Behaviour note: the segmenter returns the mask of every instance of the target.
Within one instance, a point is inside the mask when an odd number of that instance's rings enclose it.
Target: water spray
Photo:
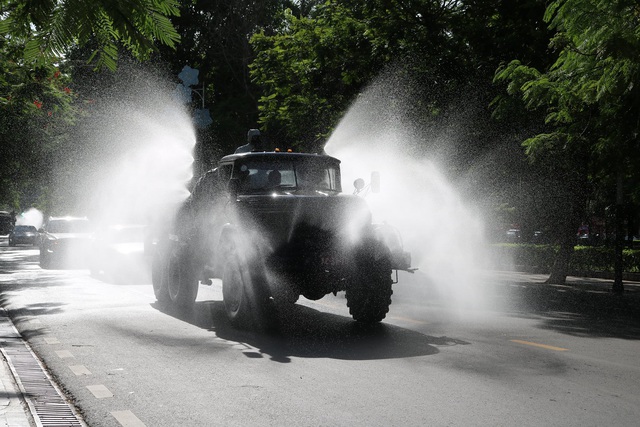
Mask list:
[[[463,199],[441,171],[441,167],[435,160],[440,153],[427,147],[445,145],[447,141],[430,141],[438,136],[407,121],[402,100],[389,95],[403,90],[395,79],[391,82],[382,78],[373,84],[357,99],[331,136],[325,148],[327,153],[342,160],[343,188],[348,189],[357,181],[356,192],[365,193],[376,223],[389,223],[400,230],[406,249],[412,253],[412,265],[419,268],[424,277],[451,303],[460,308],[481,308],[483,299],[477,272],[483,265],[483,222],[479,214],[473,210],[471,204]],[[368,192],[358,178],[372,176],[371,186],[379,187],[379,192]]]

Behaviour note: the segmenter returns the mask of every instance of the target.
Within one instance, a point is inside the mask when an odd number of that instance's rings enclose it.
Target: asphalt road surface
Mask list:
[[[360,328],[349,316],[344,295],[330,296],[315,302],[302,299],[289,312],[275,312],[270,329],[262,332],[237,331],[225,319],[219,281],[201,287],[194,311],[182,315],[156,303],[148,277],[138,277],[132,282],[113,281],[106,277],[93,277],[84,269],[42,270],[38,264],[38,250],[30,247],[8,248],[5,240],[0,241],[0,301],[18,329],[90,426],[542,426],[636,426],[640,417],[640,325],[638,285],[629,284],[627,294],[621,297],[607,293],[607,283],[569,284],[563,287],[542,285],[543,276],[487,272],[474,288],[452,285],[450,289],[435,286],[424,273],[400,275],[389,314],[383,323],[373,328]]]

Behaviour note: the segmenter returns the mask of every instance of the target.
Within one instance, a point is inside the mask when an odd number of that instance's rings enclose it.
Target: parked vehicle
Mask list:
[[[50,217],[39,231],[40,233],[40,266],[43,268],[51,268],[54,266],[64,266],[62,267],[75,266],[82,267],[86,266],[90,240],[92,233],[92,225],[86,217],[67,217]]]
[[[505,235],[507,244],[508,243],[517,243],[521,241],[521,233],[520,229],[511,229],[507,230]]]
[[[14,246],[22,244],[27,245],[36,245],[38,241],[38,232],[35,226],[29,225],[16,225],[13,229],[9,234],[8,238],[8,242],[9,246]]]
[[[116,283],[131,283],[146,279],[148,267],[145,251],[145,244],[147,229],[146,225],[132,224],[114,224],[96,231],[92,237],[89,255],[89,267],[93,276],[105,278]]]

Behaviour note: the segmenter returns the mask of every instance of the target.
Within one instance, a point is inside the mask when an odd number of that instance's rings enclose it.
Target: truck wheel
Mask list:
[[[42,269],[50,269],[51,267],[51,260],[50,256],[45,253],[41,251],[40,253],[39,264]]]
[[[163,280],[165,260],[166,256],[165,251],[157,250],[153,255],[151,269],[151,276],[154,294],[158,302],[162,303],[166,303],[170,301],[170,299],[166,284],[166,280]]]
[[[392,286],[390,260],[386,257],[375,261],[372,256],[369,259],[358,263],[358,269],[346,290],[347,305],[354,320],[364,323],[376,323],[381,321],[385,318],[391,304]]]
[[[252,273],[241,255],[232,249],[227,255],[222,280],[222,290],[225,309],[228,318],[232,325],[239,328],[259,328],[264,318],[265,302],[268,299],[257,275]]]
[[[180,307],[187,307],[193,305],[196,299],[199,284],[188,257],[184,247],[183,249],[174,244],[169,253],[169,254],[162,277],[164,283],[161,285],[166,287],[171,302]]]

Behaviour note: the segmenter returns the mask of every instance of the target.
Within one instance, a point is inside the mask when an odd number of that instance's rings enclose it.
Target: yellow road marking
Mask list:
[[[417,320],[410,318],[399,316],[387,316],[387,319],[400,321],[417,324],[426,324],[426,322]]]
[[[538,347],[556,351],[568,351],[568,349],[542,344],[527,341],[519,340],[509,340],[512,342],[526,345]]]

